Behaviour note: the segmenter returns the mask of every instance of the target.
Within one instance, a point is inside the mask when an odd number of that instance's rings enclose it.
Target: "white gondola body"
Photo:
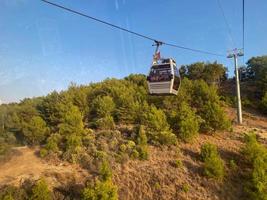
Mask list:
[[[177,90],[174,89],[174,83],[175,73],[174,69],[176,68],[176,63],[171,59],[168,60],[170,61],[169,63],[165,63],[153,64],[152,69],[153,71],[153,68],[158,68],[159,71],[161,68],[161,66],[164,70],[164,66],[168,66],[170,71],[170,75],[173,77],[166,81],[159,80],[161,81],[154,81],[148,80],[148,84],[149,94],[154,95],[177,95]]]

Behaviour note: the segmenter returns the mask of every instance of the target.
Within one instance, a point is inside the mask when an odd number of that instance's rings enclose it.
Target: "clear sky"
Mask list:
[[[151,42],[78,16],[48,5],[38,0],[0,0],[0,101],[5,102],[18,101],[26,97],[45,95],[52,91],[66,89],[70,83],[85,84],[102,80],[108,77],[122,78],[131,73],[148,73],[154,49]],[[235,45],[232,44],[220,9],[217,0],[51,0],[51,1],[129,29],[138,32],[172,43],[198,49],[221,53],[226,55],[226,51],[235,47],[242,47],[242,0],[221,0],[222,6],[232,31]],[[245,61],[252,56],[267,54],[267,0],[246,0],[246,26],[245,49]],[[229,74],[233,75],[233,62],[226,58],[200,54],[164,46],[160,50],[163,56],[175,58],[178,64],[188,64],[198,61],[217,61],[226,65],[229,69]],[[243,58],[238,61],[242,64]]]

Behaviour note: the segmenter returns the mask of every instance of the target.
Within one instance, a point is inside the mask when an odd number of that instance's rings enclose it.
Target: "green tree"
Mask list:
[[[245,189],[248,193],[249,194],[251,199],[260,200],[266,200],[267,198],[267,148],[262,145],[258,143],[255,133],[251,132],[253,133],[246,134],[245,137],[245,142],[246,144],[242,151],[247,161],[250,166],[250,170],[248,173],[248,179],[246,184]]]
[[[263,96],[264,94],[264,93],[267,89],[267,56],[261,56],[257,57],[253,57],[247,61],[247,71],[251,74],[251,78],[255,83],[259,89]]]
[[[139,155],[141,159],[146,160],[148,157],[148,151],[147,142],[147,138],[144,127],[142,124],[139,129],[137,141],[138,146],[137,150],[138,148]]]
[[[84,129],[83,118],[81,113],[77,107],[73,105],[70,105],[68,109],[64,114],[62,117],[62,122],[58,125],[59,129],[59,134],[64,135],[73,135],[71,134],[81,135],[84,133]]]
[[[24,136],[29,144],[38,144],[44,141],[47,136],[49,132],[49,130],[45,122],[42,118],[38,116],[34,116],[29,122],[30,123],[23,122],[22,127],[22,131]]]
[[[52,200],[52,195],[50,190],[49,189],[47,184],[44,179],[40,179],[37,183],[32,189],[32,196],[31,194],[30,200]]]
[[[95,185],[92,187],[88,187],[83,190],[83,200],[118,200],[117,187],[112,183],[111,179],[109,179],[105,181],[96,181]]]
[[[174,127],[173,127],[178,133],[178,135],[183,141],[187,142],[191,141],[194,137],[198,135],[199,127],[199,123],[200,119],[199,118],[188,104],[184,102],[182,102],[180,106],[179,110],[176,115],[175,120]]]
[[[222,180],[224,176],[225,172],[224,171],[224,165],[223,161],[218,153],[217,148],[216,146],[208,143],[207,143],[201,146],[201,157],[204,162],[204,175],[209,176],[207,177],[214,178],[220,180]]]
[[[171,132],[170,127],[167,121],[167,119],[165,113],[160,109],[158,109],[153,105],[145,109],[143,112],[144,112],[142,118],[142,124],[147,127],[147,132],[149,137],[149,141],[153,143],[166,144],[175,144],[176,142],[176,136]]]
[[[221,105],[221,103],[219,97],[217,93],[217,88],[214,86],[209,86],[202,80],[198,80],[200,81],[194,81],[194,89],[192,99],[192,104],[196,107],[197,111],[197,114],[201,117],[202,121],[201,125],[200,126],[201,131],[208,132],[213,132],[216,130],[226,130],[230,128],[231,126],[230,122],[225,113]]]
[[[112,97],[108,96],[98,96],[93,100],[92,107],[92,111],[95,115],[96,113],[97,118],[102,118],[112,114],[112,112],[114,112],[115,107],[115,103],[113,101]]]
[[[260,108],[261,107],[262,108],[262,112],[266,114],[267,114],[267,92],[265,92],[265,94],[262,99],[261,102]]]

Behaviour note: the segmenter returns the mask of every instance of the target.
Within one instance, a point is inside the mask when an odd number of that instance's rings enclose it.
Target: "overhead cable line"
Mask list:
[[[231,29],[230,24],[229,24],[227,19],[223,8],[220,0],[217,0],[219,7],[223,16],[223,18],[227,27],[228,33],[233,47],[235,46],[234,39],[233,41],[233,37]]]
[[[242,3],[242,38],[243,36],[242,40],[243,52],[244,54],[245,42],[245,0],[243,0]]]
[[[69,8],[63,6],[46,0],[40,0],[46,3],[56,7],[64,10],[81,16],[95,21],[106,25],[120,30],[137,36],[145,39],[150,40],[156,43],[159,43],[164,44],[164,45],[173,47],[190,51],[195,52],[217,56],[224,57],[224,55],[222,54],[215,53],[198,49],[191,48],[175,44],[169,43],[164,42],[154,38],[132,31],[116,25],[102,20],[88,15],[82,13]]]

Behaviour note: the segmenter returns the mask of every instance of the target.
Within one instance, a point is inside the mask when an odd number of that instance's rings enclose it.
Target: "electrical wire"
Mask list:
[[[227,20],[225,13],[220,0],[217,0],[219,7],[223,16],[223,18],[227,27],[228,32],[233,48],[235,45],[235,43],[234,42],[232,33],[230,25]]]
[[[242,3],[242,38],[243,36],[242,40],[243,52],[244,54],[245,42],[245,0],[243,0]]]
[[[64,10],[81,16],[95,21],[106,25],[120,30],[137,36],[145,39],[150,40],[156,43],[159,43],[176,48],[177,48],[190,51],[199,53],[212,55],[217,56],[224,57],[224,55],[222,54],[215,53],[198,49],[191,48],[175,44],[169,43],[167,43],[149,36],[144,35],[130,30],[124,28],[108,22],[102,20],[88,15],[82,13],[69,8],[63,6],[46,0],[40,0],[48,4]]]

